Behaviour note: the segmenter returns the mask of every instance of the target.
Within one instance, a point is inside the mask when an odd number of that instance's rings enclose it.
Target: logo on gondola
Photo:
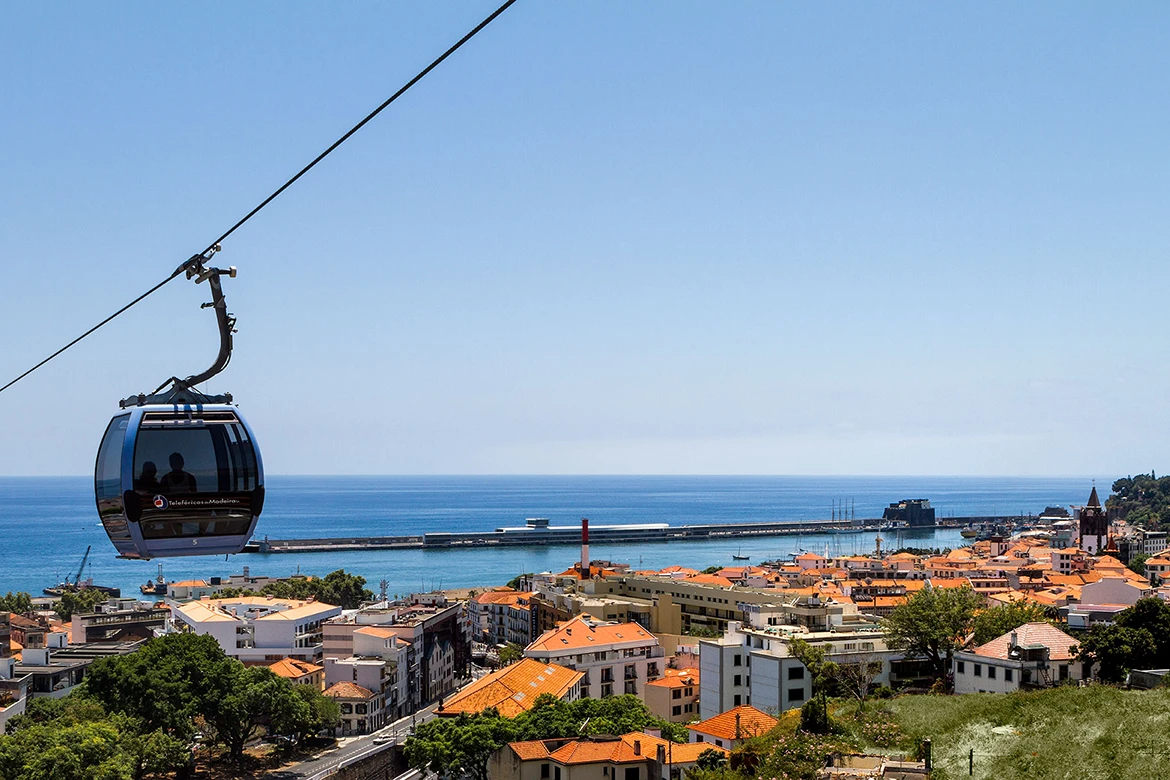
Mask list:
[[[153,504],[157,509],[164,510],[168,508],[169,504],[168,499],[164,496],[160,495],[156,495],[153,500]]]

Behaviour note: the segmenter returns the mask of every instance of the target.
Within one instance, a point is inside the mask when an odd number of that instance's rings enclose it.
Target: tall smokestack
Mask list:
[[[581,555],[580,570],[582,580],[590,578],[590,563],[588,543],[588,518],[582,518],[582,534]]]

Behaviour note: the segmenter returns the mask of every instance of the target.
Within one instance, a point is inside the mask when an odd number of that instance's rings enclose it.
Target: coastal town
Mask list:
[[[19,730],[46,705],[96,695],[89,674],[160,643],[209,636],[223,656],[250,670],[261,669],[328,706],[303,748],[278,754],[290,777],[326,777],[357,764],[376,765],[380,778],[421,771],[498,779],[587,777],[662,778],[707,777],[784,728],[824,733],[836,710],[913,694],[1003,694],[1106,683],[1137,689],[1159,687],[1166,673],[1159,654],[1121,651],[1104,641],[1106,630],[1135,630],[1143,614],[1170,621],[1170,554],[1166,532],[1136,527],[1103,506],[1094,485],[1083,507],[1053,508],[1021,532],[986,535],[954,550],[883,549],[880,537],[870,554],[833,555],[807,551],[782,561],[642,570],[625,563],[590,559],[586,529],[579,558],[559,571],[520,573],[510,582],[391,598],[364,589],[364,581],[342,573],[276,579],[245,572],[220,579],[165,582],[154,584],[155,600],[114,597],[79,586],[70,595],[79,607],[63,616],[60,601],[9,593],[5,607],[24,597],[23,610],[0,613],[0,724]],[[441,729],[463,728],[483,717],[521,724],[545,709],[611,701],[642,715],[638,729],[620,733],[517,730],[528,738],[481,745],[472,768],[467,754],[428,748]],[[817,753],[818,777],[928,777],[938,748],[928,737],[910,745],[903,738],[862,738]],[[237,759],[286,747],[291,738],[276,718],[259,713]],[[187,748],[206,760],[219,749],[206,726]]]

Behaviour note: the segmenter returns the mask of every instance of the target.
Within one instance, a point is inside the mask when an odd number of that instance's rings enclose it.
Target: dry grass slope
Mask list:
[[[974,694],[959,696],[909,696],[885,703],[907,734],[932,738],[937,779],[952,780],[968,777],[969,750],[975,750],[974,777],[986,780],[1121,780],[1125,778],[1170,778],[1170,690],[1127,691],[1101,686],[1083,688],[1067,687],[1045,691],[1006,695]]]

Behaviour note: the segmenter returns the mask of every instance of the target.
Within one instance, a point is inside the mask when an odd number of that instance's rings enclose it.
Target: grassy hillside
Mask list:
[[[968,751],[975,749],[974,777],[993,780],[1084,780],[1136,778],[1170,778],[1170,689],[1140,692],[1097,686],[1084,688],[1066,687],[1045,691],[1006,695],[974,694],[959,696],[907,696],[883,703],[908,735],[932,738],[936,779],[955,780],[968,777]]]

